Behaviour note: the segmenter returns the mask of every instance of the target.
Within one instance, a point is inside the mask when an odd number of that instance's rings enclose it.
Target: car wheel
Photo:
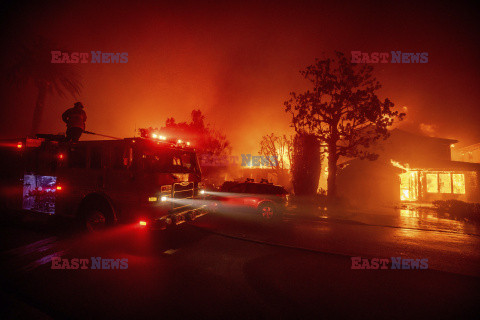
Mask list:
[[[269,202],[266,203],[261,205],[259,208],[260,213],[263,219],[267,220],[271,220],[275,218],[277,215],[276,209],[273,203]]]

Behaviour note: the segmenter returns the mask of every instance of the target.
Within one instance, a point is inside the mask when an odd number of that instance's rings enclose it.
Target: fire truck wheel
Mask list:
[[[112,217],[110,208],[106,204],[93,202],[86,205],[83,211],[83,219],[84,225],[87,231],[92,232],[97,232],[105,229],[112,224]]]
[[[278,217],[278,213],[275,206],[272,202],[268,202],[261,204],[258,209],[260,214],[261,214],[261,217],[266,220],[272,220]]]

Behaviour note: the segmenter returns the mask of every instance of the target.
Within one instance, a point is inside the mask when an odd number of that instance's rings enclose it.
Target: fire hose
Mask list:
[[[88,134],[95,135],[99,136],[113,139],[118,140],[122,140],[124,139],[112,136],[96,133],[88,131],[84,131],[83,133]]]

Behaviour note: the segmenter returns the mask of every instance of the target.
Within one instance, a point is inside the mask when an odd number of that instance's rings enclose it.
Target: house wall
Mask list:
[[[465,177],[466,179],[466,189],[467,201],[470,202],[475,202],[480,203],[480,173],[478,172],[469,172],[467,176],[467,173]]]
[[[338,195],[347,203],[353,206],[367,208],[383,206],[391,206],[398,202],[400,197],[400,179],[399,174],[402,171],[392,166],[389,162],[361,160],[353,160],[348,166],[341,170],[337,178],[337,185]]]
[[[452,159],[456,161],[468,162],[475,163],[480,163],[480,144],[470,146],[466,147],[457,149],[457,148],[452,149]]]
[[[380,155],[380,158],[391,159],[404,163],[427,163],[431,164],[437,161],[451,161],[451,143],[457,142],[455,140],[451,140],[428,137],[414,134],[403,131],[401,130],[395,129],[391,131],[390,136],[387,140],[380,140],[373,144],[369,150],[374,152]]]

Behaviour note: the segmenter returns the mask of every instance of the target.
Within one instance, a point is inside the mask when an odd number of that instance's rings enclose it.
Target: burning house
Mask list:
[[[456,161],[462,161],[467,162],[480,163],[480,143],[460,148],[456,148],[452,149],[452,159]]]
[[[391,205],[401,202],[429,203],[435,200],[455,199],[470,202],[480,202],[480,163],[452,161],[451,150],[458,141],[447,139],[417,135],[397,129],[393,129],[389,138],[376,144],[373,148],[380,155],[376,161],[372,161],[356,159],[346,162],[337,179],[339,194],[352,204],[358,206]]]

